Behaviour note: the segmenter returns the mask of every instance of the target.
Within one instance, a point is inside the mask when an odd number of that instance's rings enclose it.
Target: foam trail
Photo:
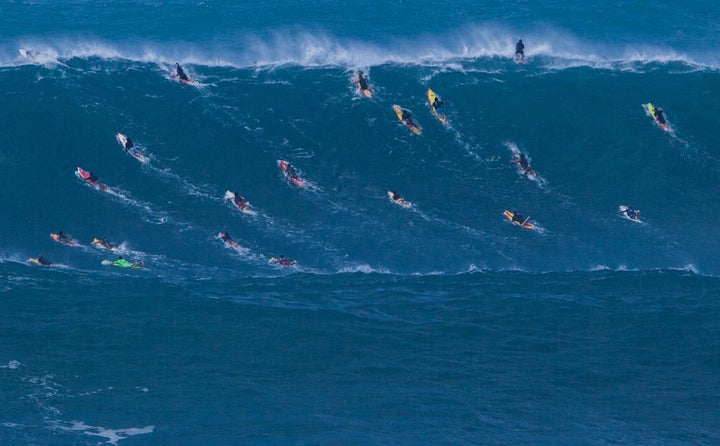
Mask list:
[[[80,421],[73,421],[69,423],[58,422],[56,426],[59,429],[70,431],[79,431],[87,435],[100,437],[106,439],[105,443],[117,445],[119,441],[126,439],[132,436],[152,433],[155,427],[151,425],[139,428],[128,428],[114,429],[97,426],[92,426]]]

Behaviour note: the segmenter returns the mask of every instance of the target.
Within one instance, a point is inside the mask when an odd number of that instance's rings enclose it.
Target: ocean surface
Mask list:
[[[713,1],[395,1],[333,2],[133,1],[0,1],[0,299],[0,445],[388,444],[593,445],[720,445],[720,147],[716,141],[720,122],[720,3]],[[437,121],[426,100],[429,87],[442,97],[449,126]],[[410,111],[423,132],[417,137],[396,118],[393,103]],[[122,150],[115,132],[127,134],[148,160],[143,164]],[[278,168],[278,159],[296,166],[306,187],[295,187]],[[256,213],[243,213],[223,197],[228,189],[246,197]],[[361,97],[352,81],[358,69],[367,75],[374,97]],[[504,218],[505,209],[530,217],[537,230],[525,230]],[[648,102],[664,109],[670,130],[661,129],[645,109]],[[76,176],[78,166],[95,174],[107,188],[96,188]],[[538,175],[525,175],[511,158],[522,152]],[[640,223],[621,217],[621,204],[640,209]],[[123,269],[106,264],[120,256],[145,266]],[[184,85],[171,76],[177,61],[192,80]],[[525,42],[525,64],[513,61],[516,40]],[[413,205],[401,208],[387,198],[395,189]],[[63,230],[76,245],[57,244],[48,235]],[[113,252],[92,245],[93,238],[104,238],[117,247]],[[270,260],[284,254],[298,263],[282,268]],[[228,232],[239,246],[229,248],[217,236]],[[41,255],[55,265],[32,265],[27,259]]]

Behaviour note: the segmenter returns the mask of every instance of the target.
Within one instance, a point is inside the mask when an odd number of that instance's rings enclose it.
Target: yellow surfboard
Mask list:
[[[529,221],[530,217],[525,218],[523,222],[521,222],[513,221],[514,213],[508,210],[504,210],[504,214],[508,219],[510,221],[516,225],[517,225],[525,229],[531,230],[535,230],[535,226],[531,223]]]
[[[422,133],[422,129],[418,125],[413,122],[409,122],[403,118],[403,112],[402,108],[398,105],[394,103],[393,108],[399,120],[415,134],[420,136]]]
[[[647,105],[647,109],[653,119],[659,127],[665,131],[669,132],[670,128],[667,122],[663,123],[661,123],[658,119],[656,115],[656,108],[652,103],[648,103]]]
[[[436,99],[440,100],[439,97],[432,89],[428,88],[427,93],[428,100],[431,108],[432,112],[440,122],[444,125],[448,125],[448,120],[446,115],[438,112],[434,105]]]

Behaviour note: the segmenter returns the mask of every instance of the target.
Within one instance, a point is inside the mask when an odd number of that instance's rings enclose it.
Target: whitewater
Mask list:
[[[30,2],[0,2],[0,111],[0,287],[4,308],[0,334],[0,444],[648,444],[691,445],[719,443],[720,426],[715,415],[720,394],[720,269],[717,218],[720,213],[720,154],[715,135],[719,122],[720,61],[713,44],[720,8],[710,1],[689,2],[681,12],[670,3],[543,2],[539,4],[366,2],[358,15],[357,5],[341,2],[246,4],[217,1],[133,1],[115,5],[81,1],[37,5]],[[432,113],[425,94],[430,87],[442,97],[449,125],[444,126]],[[396,118],[393,104],[410,111],[423,133],[416,136]],[[148,161],[140,163],[117,143],[116,131],[129,136]],[[278,169],[278,159],[290,162],[306,183],[298,188]],[[359,70],[367,75],[374,97],[361,97],[352,81]],[[537,230],[525,230],[504,218],[505,209],[529,217]],[[242,212],[224,196],[228,190],[247,198],[255,213]],[[670,130],[661,129],[646,110],[649,102],[664,110]],[[95,187],[75,174],[78,166],[93,173],[108,189]],[[512,56],[519,37],[525,42],[526,63],[517,65]],[[621,204],[640,209],[641,223],[622,218]],[[48,235],[63,230],[80,246],[57,244]],[[121,269],[107,264],[121,256],[144,267]],[[178,62],[192,80],[188,86],[171,77]],[[512,159],[523,153],[537,175],[528,175]],[[400,207],[387,198],[395,189],[413,205]],[[57,266],[31,265],[27,259],[41,254]],[[105,238],[117,248],[110,251],[91,244],[93,238]],[[285,268],[270,261],[282,255],[298,261]],[[239,246],[227,246],[217,236],[229,233]]]

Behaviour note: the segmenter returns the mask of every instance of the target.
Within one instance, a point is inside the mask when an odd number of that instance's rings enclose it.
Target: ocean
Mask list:
[[[0,172],[0,285],[3,307],[0,331],[0,445],[273,444],[712,445],[720,443],[720,236],[720,151],[715,136],[720,114],[719,3],[702,0],[674,3],[576,1],[330,2],[131,1],[111,3],[78,0],[50,2],[0,1]],[[427,101],[428,87],[441,96],[448,126],[436,119]],[[410,112],[423,133],[416,136],[396,118],[394,103]],[[116,131],[130,137],[147,162],[130,157],[116,140]],[[278,159],[291,163],[305,182],[298,188],[278,169]],[[366,74],[374,97],[361,97],[352,81],[359,70]],[[230,190],[247,198],[255,213],[242,212],[223,196]],[[664,131],[646,110],[649,102],[663,109],[670,127]],[[527,216],[535,231],[513,224],[502,214],[507,210]],[[76,174],[78,166],[93,173],[104,186],[91,185]],[[537,175],[528,175],[511,159],[524,154]],[[396,190],[413,205],[404,208],[388,199],[387,191]],[[640,209],[640,222],[622,217],[619,205]],[[518,38],[525,42],[525,63],[512,60]],[[177,62],[192,80],[184,85],[172,77]],[[120,256],[143,267],[122,269],[109,264]],[[61,230],[75,245],[59,244],[48,236]],[[272,262],[282,255],[298,261],[288,268]],[[41,255],[54,265],[41,267],[27,261]],[[91,243],[105,237],[115,248],[110,251]],[[217,236],[229,233],[238,245],[228,246]]]

